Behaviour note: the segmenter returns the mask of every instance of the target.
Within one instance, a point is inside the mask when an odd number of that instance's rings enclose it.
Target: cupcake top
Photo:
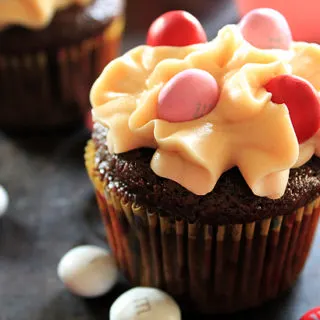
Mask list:
[[[57,11],[66,8],[71,5],[76,4],[82,6],[88,5],[92,0],[0,0],[0,27],[5,28],[12,25],[18,25],[30,28],[43,28],[48,25]]]
[[[315,154],[320,156],[320,107],[318,97],[320,86],[320,46],[313,44],[292,42],[288,25],[280,14],[270,9],[259,9],[250,13],[237,25],[228,25],[221,29],[214,40],[207,42],[203,29],[195,18],[181,11],[166,14],[156,21],[149,30],[147,45],[136,48],[109,64],[93,86],[91,93],[94,120],[109,128],[107,139],[109,152],[120,153],[142,147],[155,148],[150,166],[157,175],[173,180],[197,195],[203,195],[212,191],[222,173],[237,165],[254,195],[278,199],[284,194],[291,168],[303,165]]]

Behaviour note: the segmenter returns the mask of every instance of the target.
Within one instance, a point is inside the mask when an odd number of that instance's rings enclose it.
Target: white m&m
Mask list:
[[[145,320],[149,319],[156,320],[181,320],[181,312],[176,302],[167,294],[159,289],[144,287],[136,287],[122,294],[113,304],[110,310],[110,320]]]
[[[252,45],[260,49],[281,49],[285,50],[289,49],[292,39],[291,31],[288,24],[285,18],[282,14],[275,10],[267,8],[258,8],[260,9],[255,9],[249,12],[244,16],[240,22],[239,26],[244,39],[248,41]]]
[[[117,274],[118,274],[115,262],[109,251],[99,247],[91,245],[85,245],[74,248],[64,255],[58,266],[58,276],[67,288],[74,294],[85,297],[96,297],[107,293],[115,284],[117,280]]]
[[[4,215],[6,212],[8,208],[9,204],[9,196],[5,188],[4,187],[0,185],[0,216]]]

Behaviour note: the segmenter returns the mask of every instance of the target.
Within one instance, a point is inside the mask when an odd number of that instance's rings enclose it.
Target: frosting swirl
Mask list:
[[[39,28],[44,27],[49,24],[57,10],[63,9],[73,4],[84,6],[90,3],[93,0],[0,0],[0,27],[6,27],[12,25],[19,25],[32,28]]]
[[[229,25],[220,30],[217,37],[209,43],[182,47],[157,47],[141,46],[134,49],[109,64],[93,86],[91,93],[94,120],[108,127],[108,147],[110,152],[119,153],[142,147],[148,147],[156,149],[150,166],[156,174],[177,182],[195,194],[203,195],[212,191],[221,174],[236,165],[255,195],[268,197],[273,199],[281,197],[284,193],[288,180],[290,168],[301,165],[309,160],[314,153],[320,154],[319,132],[299,147],[286,104],[274,104],[271,100],[271,94],[264,89],[265,84],[275,76],[283,74],[292,74],[300,76],[311,82],[320,91],[319,68],[317,63],[320,59],[320,46],[303,43],[293,43],[290,50],[262,50],[254,47],[244,40],[237,26]],[[220,89],[220,96],[216,107],[208,114],[195,120],[171,123],[157,118],[157,106],[159,92],[168,81],[179,72],[192,68],[197,68],[209,72],[216,80]]]

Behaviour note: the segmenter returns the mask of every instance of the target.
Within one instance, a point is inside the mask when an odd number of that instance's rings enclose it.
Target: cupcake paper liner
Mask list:
[[[257,306],[268,300],[273,299],[291,287],[297,278],[303,267],[309,252],[315,232],[319,216],[320,197],[289,215],[277,216],[259,221],[242,224],[234,224],[214,226],[197,221],[192,222],[179,218],[167,217],[131,202],[127,202],[113,191],[106,187],[94,170],[94,145],[90,141],[86,150],[86,165],[95,189],[109,244],[115,256],[120,269],[133,285],[158,287],[167,291],[183,304],[205,313],[217,313],[232,312],[242,309]]]
[[[18,55],[0,55],[0,101],[2,113],[0,126],[5,128],[20,127],[42,127],[71,124],[81,121],[90,108],[89,93],[93,83],[108,62],[117,56],[120,45],[121,36],[124,28],[124,17],[116,17],[101,35],[85,40],[77,45],[59,48],[54,50]]]

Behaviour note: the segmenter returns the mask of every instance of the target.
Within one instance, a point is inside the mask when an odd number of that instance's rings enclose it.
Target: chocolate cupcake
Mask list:
[[[95,189],[109,244],[120,268],[133,285],[152,286],[163,288],[184,304],[205,313],[230,312],[259,305],[282,294],[293,285],[304,265],[310,249],[319,217],[320,194],[320,106],[317,96],[319,85],[317,69],[320,61],[320,45],[290,42],[287,48],[257,48],[248,35],[244,39],[244,25],[228,25],[221,29],[214,40],[205,43],[198,22],[186,16],[192,27],[182,26],[186,14],[182,12],[165,15],[163,29],[149,30],[148,44],[157,42],[159,46],[141,46],[130,51],[107,66],[92,88],[91,95],[94,123],[92,138],[86,147],[85,158],[87,170]],[[167,19],[176,19],[173,24],[184,36],[184,30],[197,30],[193,35],[194,44],[186,46],[167,46],[170,36],[162,34],[172,27]],[[267,10],[262,14],[277,23],[279,16]],[[174,29],[170,33],[174,39]],[[190,31],[186,35],[190,41]]]
[[[64,126],[79,123],[87,113],[90,105],[88,95],[93,82],[99,75],[106,63],[117,56],[119,45],[124,25],[122,0],[87,0],[41,1],[12,0],[0,2],[0,102],[2,114],[0,121],[0,129],[46,129],[51,127]]]

